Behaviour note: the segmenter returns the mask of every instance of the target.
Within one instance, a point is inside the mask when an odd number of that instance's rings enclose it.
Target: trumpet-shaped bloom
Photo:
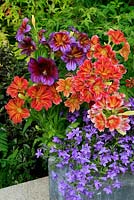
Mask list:
[[[38,60],[37,60],[33,58],[31,58],[28,64],[28,69],[31,74],[31,80],[36,83],[41,83],[45,85],[49,85],[49,86],[53,84],[54,84],[54,82],[58,77],[58,71],[55,63],[54,60],[47,58],[39,57]]]
[[[130,51],[130,46],[128,42],[125,42],[124,46],[119,50],[120,55],[123,57],[126,62],[128,59],[128,58]]]
[[[42,85],[35,85],[37,86],[33,86],[29,87],[28,92],[27,92],[29,97],[33,98],[32,99],[31,103],[31,107],[38,111],[39,111],[44,108],[47,110],[52,106],[52,95],[51,91],[50,91],[48,86]]]
[[[115,44],[117,45],[123,42],[126,42],[126,40],[124,36],[123,32],[119,31],[121,30],[116,30],[110,29],[107,33],[108,37],[109,35],[110,41],[111,41]]]
[[[72,78],[70,77],[65,78],[67,79],[59,79],[57,83],[58,87],[57,85],[56,90],[59,92],[63,92],[64,96],[67,97],[71,94],[69,93],[72,93]]]
[[[67,99],[64,103],[66,107],[69,107],[69,112],[74,112],[75,110],[79,110],[80,108],[81,101],[80,100],[79,96],[76,94],[72,94],[70,98]]]
[[[25,78],[17,76],[15,76],[13,81],[9,86],[7,89],[6,93],[7,91],[7,95],[8,94],[13,98],[17,97],[18,95],[18,93],[23,94],[25,94],[26,89],[27,91],[28,86],[28,82]]]
[[[80,47],[84,49],[82,50],[86,53],[90,48],[90,40],[87,34],[86,33],[82,33],[78,32],[76,34],[78,45]]]
[[[103,131],[104,131],[106,123],[106,118],[104,114],[103,113],[99,113],[94,117],[93,121],[95,125],[95,126],[100,132]]]
[[[24,105],[25,101],[21,99],[17,98],[13,98],[15,99],[10,99],[8,103],[5,106],[6,109],[8,114],[9,114],[10,119],[16,124],[22,122],[23,117],[24,118],[28,118],[30,115],[30,113],[28,109],[23,107],[25,106]]]
[[[116,129],[117,130],[118,129],[121,122],[121,117],[113,115],[111,115],[111,116],[107,118],[106,125],[107,129],[108,127],[110,131],[114,131]]]
[[[120,108],[122,105],[123,107],[123,101],[122,96],[121,96],[117,94],[118,95],[114,94],[116,95],[109,96],[106,98],[107,108],[108,109],[110,110]]]
[[[49,43],[50,48],[54,51],[59,51],[63,52],[71,50],[70,49],[70,44],[73,42],[75,42],[75,38],[71,37],[70,38],[70,33],[66,31],[59,31],[61,32],[57,32],[50,34],[50,38],[48,43]]]
[[[62,100],[59,94],[56,89],[57,85],[56,83],[51,86],[49,86],[49,90],[51,91],[52,95],[52,102],[57,105],[61,103],[62,101]]]
[[[71,43],[71,49],[64,52],[64,53],[61,57],[62,60],[66,63],[66,67],[68,71],[72,71],[70,70],[74,71],[75,70],[77,66],[82,64],[86,57],[86,55],[83,50],[83,49],[79,47],[77,43]]]
[[[23,50],[20,52],[23,54],[29,55],[28,56],[32,55],[30,54],[36,50],[36,45],[34,41],[33,41],[31,37],[27,36],[28,37],[23,38],[23,40],[22,40],[18,43],[18,47]]]
[[[19,41],[19,42],[23,40],[25,36],[24,34],[29,32],[31,30],[31,26],[27,24],[29,20],[28,18],[24,18],[20,27],[17,32],[16,37],[17,41]]]

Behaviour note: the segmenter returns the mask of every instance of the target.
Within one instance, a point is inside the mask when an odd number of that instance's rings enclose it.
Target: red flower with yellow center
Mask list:
[[[123,107],[123,100],[121,96],[119,95],[111,95],[113,96],[108,96],[106,99],[107,109],[112,110],[113,109],[117,109],[121,107],[122,105]]]
[[[97,114],[93,119],[92,119],[95,124],[95,126],[100,132],[103,131],[104,131],[106,122],[106,118],[104,114],[102,113]]]
[[[109,35],[110,41],[111,41],[115,44],[117,45],[123,42],[126,42],[126,40],[124,36],[123,32],[119,31],[121,30],[116,30],[110,29],[107,33],[108,37]]]
[[[56,89],[57,85],[56,83],[54,84],[53,85],[49,87],[50,92],[51,90],[52,96],[52,102],[57,105],[61,103],[62,101],[62,100],[59,94]]]
[[[47,110],[52,106],[52,95],[51,91],[50,91],[48,86],[42,85],[36,85],[38,86],[33,86],[29,87],[28,92],[28,97],[29,95],[32,99],[31,103],[31,107],[38,111],[39,111],[44,108]]]
[[[106,127],[109,128],[110,131],[115,131],[113,130],[118,129],[121,122],[121,118],[119,116],[111,115],[111,116],[107,118]]]
[[[7,95],[8,93],[12,98],[16,98],[18,95],[18,93],[21,93],[22,95],[26,93],[25,92],[27,89],[28,85],[28,81],[22,77],[16,76],[15,76],[13,81],[7,89],[6,93],[7,91]]]
[[[24,101],[24,100],[17,98],[13,99],[10,99],[8,103],[5,106],[6,109],[8,114],[9,114],[10,119],[16,124],[22,122],[23,117],[24,118],[28,118],[30,115],[29,111],[28,109],[23,107],[25,102]]]

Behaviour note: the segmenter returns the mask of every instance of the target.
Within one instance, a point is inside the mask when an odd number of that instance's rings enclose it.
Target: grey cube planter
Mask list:
[[[120,176],[119,178],[120,182],[121,180],[122,186],[120,189],[116,189],[113,193],[108,195],[102,191],[103,192],[99,191],[101,192],[96,191],[93,200],[134,200],[134,174],[131,174],[127,173],[127,174]],[[54,162],[55,159],[54,158],[50,158],[49,161],[49,192],[50,200],[67,200],[59,193],[58,188],[58,182],[59,184],[60,180],[64,180],[66,179],[65,174],[68,170],[67,166],[65,169],[63,169],[55,168],[54,171],[57,175],[58,173],[58,179],[54,180],[52,177],[52,167],[53,167],[55,163]],[[83,198],[83,200],[88,200],[87,198]]]

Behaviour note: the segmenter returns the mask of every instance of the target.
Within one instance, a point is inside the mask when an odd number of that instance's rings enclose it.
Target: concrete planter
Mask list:
[[[95,198],[94,196],[93,200],[134,200],[134,175],[128,173],[124,175],[119,177],[120,182],[121,180],[122,186],[120,189],[116,189],[113,193],[108,195],[102,191],[99,192],[95,191]],[[66,168],[63,170],[60,169],[55,167],[54,169],[53,166],[55,165],[54,160],[55,160],[54,158],[50,158],[49,161],[49,190],[50,200],[66,200],[58,191],[58,182],[59,184],[60,180],[64,180],[66,179],[65,174],[68,170],[68,168]],[[58,179],[53,179],[52,171],[56,172],[57,175],[58,173]],[[84,200],[88,200],[90,199],[84,198],[82,199]]]
[[[0,200],[49,200],[49,190],[48,177],[43,177],[45,178],[41,178],[31,181],[30,181],[23,183],[15,185],[1,189],[0,190]]]

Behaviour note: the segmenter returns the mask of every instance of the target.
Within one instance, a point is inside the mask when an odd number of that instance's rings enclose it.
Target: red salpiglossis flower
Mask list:
[[[93,122],[95,123],[95,127],[101,132],[102,131],[104,131],[106,123],[106,118],[104,114],[103,113],[99,113],[94,117]]]
[[[80,109],[80,105],[82,102],[80,100],[79,95],[75,94],[72,94],[70,98],[67,99],[64,103],[66,107],[69,107],[69,112],[74,112],[75,110],[79,110]]]
[[[119,30],[115,30],[111,29],[107,32],[108,37],[109,35],[110,41],[111,41],[115,44],[117,45],[123,42],[126,42],[126,38],[124,36],[123,32]]]
[[[97,35],[95,35],[91,37],[90,44],[90,49],[87,53],[86,55],[88,59],[91,59],[93,55],[95,46],[100,43],[99,38]]]
[[[7,89],[6,93],[7,91],[7,95],[8,94],[13,98],[19,97],[18,96],[19,93],[23,95],[24,95],[26,90],[27,90],[28,86],[28,82],[25,78],[17,76],[15,76],[13,81],[9,86]]]
[[[30,115],[30,113],[28,109],[23,107],[25,102],[25,101],[19,98],[13,98],[15,99],[10,99],[8,103],[5,106],[6,109],[8,114],[9,114],[10,119],[16,124],[22,122],[23,117],[24,118],[28,118]]]
[[[121,107],[122,105],[123,107],[123,100],[121,95],[115,94],[116,95],[108,96],[106,99],[106,101],[107,109],[112,110],[113,109],[117,109]]]
[[[57,85],[56,90],[59,92],[63,92],[63,94],[66,98],[67,97],[71,94],[69,93],[72,93],[72,77],[68,77],[65,79],[60,79],[57,81]]]
[[[98,78],[94,81],[96,82],[92,85],[91,90],[94,95],[94,99],[92,100],[97,100],[102,98],[102,96],[105,96],[105,85],[102,80],[101,78]]]
[[[62,101],[62,100],[59,94],[56,89],[57,88],[57,84],[55,83],[51,86],[49,86],[49,90],[51,91],[52,95],[52,102],[56,105],[60,104]]]
[[[121,122],[121,117],[113,115],[111,115],[111,116],[107,118],[106,123],[106,127],[109,128],[110,131],[115,131],[113,130],[118,129]]]
[[[52,95],[51,91],[50,91],[48,86],[44,85],[35,85],[37,86],[33,86],[29,87],[28,92],[28,97],[29,95],[32,99],[31,103],[31,107],[38,111],[39,111],[44,108],[47,110],[52,106]]]
[[[90,60],[86,59],[83,63],[83,64],[79,66],[79,70],[77,72],[77,76],[84,78],[88,78],[91,74],[93,67],[93,66]]]
[[[119,86],[119,80],[115,80],[108,85],[107,86],[107,92],[108,94],[112,94],[118,91],[119,89],[120,84]]]

